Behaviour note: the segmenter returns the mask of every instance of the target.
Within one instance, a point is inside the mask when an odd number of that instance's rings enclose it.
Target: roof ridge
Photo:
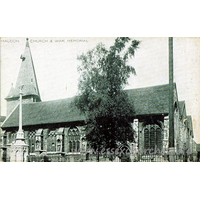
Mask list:
[[[79,95],[75,95],[75,96],[65,98],[57,99],[47,100],[39,102],[35,102],[23,103],[23,106],[25,104],[29,104],[42,103],[53,102],[54,101],[67,100],[72,99],[78,96]],[[169,85],[170,84],[165,84],[161,85],[158,85],[146,87],[138,88],[126,89],[123,91],[130,91],[144,89],[152,88],[161,87]]]
[[[163,84],[161,85],[157,85],[144,87],[134,88],[130,89],[126,89],[123,91],[135,90],[144,89],[153,88],[157,88],[165,86],[169,86],[169,84]],[[175,81],[174,84],[175,85],[176,85]]]
[[[54,101],[55,102],[56,101],[67,100],[75,98],[77,96],[73,96],[73,97],[64,98],[60,99],[49,100],[38,102],[30,102],[26,103],[28,102],[23,103],[23,105],[29,104],[27,105],[34,104],[39,104],[40,102],[40,104],[44,103],[53,102]]]

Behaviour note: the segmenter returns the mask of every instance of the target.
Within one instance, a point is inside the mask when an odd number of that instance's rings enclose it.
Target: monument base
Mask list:
[[[10,150],[11,154],[10,159],[11,162],[26,162],[29,160],[27,159],[28,153],[28,145],[26,144],[25,143],[23,140],[16,140],[16,142],[11,144]]]
[[[176,162],[176,156],[175,147],[170,147],[169,150],[169,162]]]

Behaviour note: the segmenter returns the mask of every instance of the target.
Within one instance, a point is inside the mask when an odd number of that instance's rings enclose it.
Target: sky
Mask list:
[[[77,60],[77,56],[93,48],[99,43],[101,42],[108,47],[114,43],[114,38],[99,37],[81,38],[49,38],[34,38],[30,37],[29,42],[35,69],[39,88],[42,101],[45,101],[71,97],[77,94],[78,90],[78,81],[79,75],[77,71],[77,67],[81,63]],[[186,104],[186,109],[187,115],[191,115],[193,120],[194,136],[195,141],[200,143],[200,103],[200,38],[191,37],[189,38],[181,37],[179,38],[174,38],[174,80],[177,84],[178,96],[179,101],[185,100]],[[136,39],[141,41],[139,48],[136,52],[134,58],[128,62],[135,68],[137,75],[132,75],[129,79],[129,84],[124,89],[128,89],[159,85],[168,83],[168,37],[159,37],[143,38],[135,37],[131,39]],[[1,115],[6,115],[6,102],[4,98],[6,97],[10,89],[12,83],[15,85],[18,73],[21,65],[21,61],[20,57],[24,52],[26,42],[26,38],[10,38],[1,38]]]

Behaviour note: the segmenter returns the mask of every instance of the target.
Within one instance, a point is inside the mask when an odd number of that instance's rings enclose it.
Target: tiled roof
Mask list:
[[[22,60],[20,69],[17,80],[15,88],[11,87],[11,89],[9,93],[6,98],[6,99],[15,98],[19,97],[19,87],[22,85],[24,85],[22,92],[23,92],[23,96],[29,95],[33,95],[37,96],[39,101],[41,100],[40,95],[36,77],[33,61],[29,45],[28,40],[27,38],[24,54],[20,57]]]
[[[85,118],[80,114],[79,110],[74,106],[76,105],[71,104],[74,98],[69,98],[67,99],[63,99],[51,101],[42,102],[28,103],[23,104],[22,111],[22,120],[23,126],[31,125],[44,124],[60,123],[65,122],[81,121]],[[19,122],[19,106],[17,106],[13,113],[9,116],[9,118],[5,120],[5,123],[1,126],[4,127],[17,127]]]
[[[69,98],[67,99],[63,99],[51,101],[23,104],[23,126],[42,124],[59,123],[65,122],[82,121],[85,119],[83,115],[81,115],[79,111],[73,103],[74,98]],[[135,115],[159,114],[164,114],[168,113],[169,108],[169,85],[159,85],[161,86],[156,86],[144,88],[136,89],[126,90],[130,99],[134,106],[135,111]],[[17,107],[14,111],[5,121],[2,127],[4,128],[9,127],[18,127],[18,122],[19,108]]]
[[[133,103],[136,115],[158,114],[163,113],[168,113],[169,111],[169,86],[168,84],[166,85],[162,85],[150,87],[142,88],[137,89],[127,90],[129,98]]]
[[[185,113],[184,112],[185,101],[180,101],[178,102],[179,106],[179,112],[181,116]]]
[[[0,116],[0,122],[2,122],[7,118],[5,116]]]
[[[14,96],[15,90],[13,86],[14,85],[12,85],[10,90],[6,98],[10,98]]]
[[[188,127],[191,132],[192,130],[192,137],[193,135],[193,127],[192,122],[192,118],[189,114],[189,116],[187,116],[187,127]]]

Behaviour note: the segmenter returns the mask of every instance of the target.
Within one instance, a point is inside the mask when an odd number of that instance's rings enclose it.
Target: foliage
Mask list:
[[[133,140],[133,131],[130,122],[130,118],[134,113],[133,105],[129,101],[127,94],[123,89],[128,82],[131,73],[136,74],[134,67],[128,65],[128,60],[133,57],[140,42],[136,40],[132,40],[127,37],[123,37],[119,38],[115,38],[115,44],[108,49],[104,45],[100,43],[93,49],[77,57],[82,63],[78,70],[80,74],[79,85],[79,94],[75,101],[76,105],[86,117],[86,139],[94,150],[98,150],[112,148],[116,149],[121,145],[127,146],[127,141],[132,142]]]

